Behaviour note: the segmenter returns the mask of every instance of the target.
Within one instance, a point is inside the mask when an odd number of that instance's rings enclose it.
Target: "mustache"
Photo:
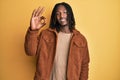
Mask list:
[[[62,19],[66,19],[67,21],[67,18],[60,18],[60,21]]]

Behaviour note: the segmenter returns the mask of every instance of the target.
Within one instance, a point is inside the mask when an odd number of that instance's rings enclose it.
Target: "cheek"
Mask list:
[[[67,18],[67,14],[65,14],[66,19]]]
[[[60,16],[58,15],[56,17],[58,21],[60,18]]]

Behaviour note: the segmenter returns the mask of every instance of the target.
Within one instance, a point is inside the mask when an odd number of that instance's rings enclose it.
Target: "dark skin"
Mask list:
[[[33,30],[37,30],[41,29],[45,24],[46,26],[46,18],[42,16],[42,15],[44,11],[44,7],[39,7],[39,8],[34,10],[31,17],[30,24],[30,29]],[[67,19],[67,12],[66,8],[62,5],[60,5],[57,10],[56,15],[57,15],[57,19],[60,25],[60,31],[66,33],[70,33],[69,26]]]

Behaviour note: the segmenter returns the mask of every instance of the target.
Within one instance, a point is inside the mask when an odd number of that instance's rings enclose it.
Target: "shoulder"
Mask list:
[[[87,45],[87,40],[85,36],[79,31],[76,29],[75,28],[74,33],[75,37],[74,38],[76,43],[78,43],[82,45],[83,46]]]
[[[79,31],[76,29],[75,28],[74,33],[76,37],[76,38],[81,39],[84,41],[86,41],[86,37]]]
[[[53,31],[48,28],[43,30],[42,30],[40,34],[41,34],[42,38],[48,39],[55,38],[55,34],[54,31]]]
[[[49,35],[53,34],[53,31],[52,31],[48,28],[41,31],[42,36],[43,35]]]

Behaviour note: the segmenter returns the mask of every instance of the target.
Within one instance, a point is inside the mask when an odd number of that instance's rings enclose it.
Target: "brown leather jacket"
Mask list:
[[[56,46],[57,42],[57,31],[53,29],[47,28],[49,29],[43,30],[39,35],[38,31],[30,31],[30,29],[28,29],[25,39],[25,48],[26,54],[32,56],[36,55],[37,57],[37,64],[36,69],[35,76],[34,80],[49,80],[50,78],[50,76],[52,68],[55,55]],[[67,80],[88,80],[88,71],[89,67],[88,69],[89,61],[89,54],[88,49],[87,42],[85,38],[79,31],[75,30],[73,30],[73,36],[70,43],[70,47],[68,59],[67,74]]]

